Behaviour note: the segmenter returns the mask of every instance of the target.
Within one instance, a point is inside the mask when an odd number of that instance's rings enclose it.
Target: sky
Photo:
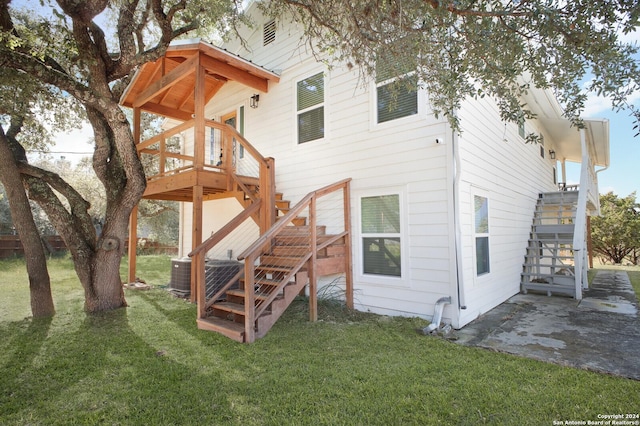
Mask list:
[[[584,118],[605,118],[609,120],[610,132],[610,166],[598,174],[599,193],[613,192],[619,196],[624,197],[635,191],[640,198],[640,136],[634,137],[640,130],[634,128],[633,119],[627,111],[615,113],[611,110],[609,105],[601,102],[592,101],[592,105],[585,110]],[[640,95],[635,101],[640,103]],[[579,177],[575,177],[576,183]]]

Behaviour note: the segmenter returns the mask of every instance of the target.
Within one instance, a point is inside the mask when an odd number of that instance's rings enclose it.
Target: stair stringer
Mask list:
[[[304,288],[308,283],[308,276],[306,271],[300,271],[295,274],[295,280],[283,288],[283,297],[275,300],[272,302],[270,307],[271,311],[268,315],[261,315],[256,321],[256,340],[264,337],[286,310],[297,296],[301,293]]]

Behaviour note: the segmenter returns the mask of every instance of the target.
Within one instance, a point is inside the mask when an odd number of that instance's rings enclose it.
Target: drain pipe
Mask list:
[[[462,249],[460,215],[460,207],[459,192],[461,176],[461,169],[459,149],[459,140],[457,132],[454,130],[452,133],[452,148],[454,160],[453,164],[454,168],[453,197],[454,221],[455,235],[454,239],[456,279],[458,310],[467,310],[465,292],[463,286],[462,263],[461,265],[462,255]]]
[[[440,323],[442,319],[443,312],[445,304],[451,304],[451,296],[446,296],[448,297],[443,297],[439,299],[436,303],[433,317],[431,322],[428,326],[423,329],[423,334],[427,335],[440,328]]]

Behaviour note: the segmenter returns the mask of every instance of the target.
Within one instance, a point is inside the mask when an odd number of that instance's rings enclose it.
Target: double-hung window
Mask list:
[[[490,273],[489,233],[489,219],[488,200],[486,197],[475,195],[474,198],[474,216],[475,220],[474,227],[475,244],[476,266],[476,275],[479,276]]]
[[[401,248],[400,207],[400,196],[396,194],[365,197],[361,197],[361,233],[363,260],[362,270],[364,274],[397,277],[401,277],[401,261],[402,257]]]
[[[376,64],[376,81],[377,123],[382,123],[404,117],[418,114],[417,77],[409,64],[399,64],[391,58],[387,57],[383,53],[378,56]]]
[[[324,111],[324,72],[319,73],[297,82],[297,123],[298,143],[300,144],[319,139],[324,138],[325,134]]]

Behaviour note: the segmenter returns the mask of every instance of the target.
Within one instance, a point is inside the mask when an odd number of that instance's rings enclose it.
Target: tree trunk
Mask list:
[[[39,233],[31,212],[29,201],[24,188],[23,182],[8,141],[2,128],[0,125],[0,179],[3,183],[6,191],[13,223],[19,235],[24,251],[30,290],[31,308],[33,317],[51,317],[55,312],[46,262],[46,257]]]

